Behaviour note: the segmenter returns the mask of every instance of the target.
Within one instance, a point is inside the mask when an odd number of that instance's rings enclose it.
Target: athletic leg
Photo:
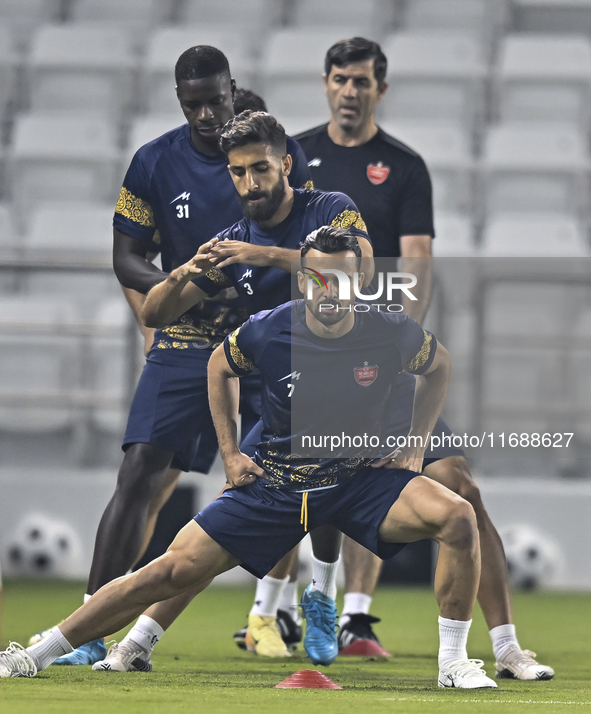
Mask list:
[[[126,452],[118,476],[116,489],[101,519],[97,533],[87,592],[91,595],[108,582],[125,574],[137,560],[144,538],[151,503],[161,491],[166,479],[168,470],[174,453],[149,444],[137,443],[131,445]]]
[[[440,640],[439,657],[439,686],[462,688],[493,688],[497,685],[481,670],[482,660],[468,660],[467,649],[467,640],[480,577],[480,551],[476,518],[473,508],[468,502],[436,483],[422,476],[418,476],[408,483],[380,526],[379,537],[386,542],[411,542],[425,538],[432,538],[439,543],[439,554],[435,577],[435,593],[440,609],[439,626]]]
[[[550,667],[541,665],[535,661],[534,654],[520,648],[512,618],[511,601],[508,571],[502,541],[485,508],[478,488],[471,475],[466,458],[457,456],[440,459],[426,466],[423,473],[461,496],[473,506],[476,515],[479,533],[482,566],[478,594],[478,600],[489,629],[497,662],[497,676],[530,680],[551,679],[555,673]]]
[[[179,595],[212,579],[216,575],[238,565],[239,561],[203,531],[197,523],[191,521],[179,533],[166,553],[135,573],[119,578],[107,584],[66,620],[45,639],[27,650],[40,669],[47,667],[60,653],[55,646],[61,644],[65,650],[64,641],[73,648],[122,628],[136,618],[151,604]]]
[[[136,559],[131,567],[133,568],[137,562],[139,562],[144,555],[153,536],[158,516],[160,511],[170,498],[178,483],[181,471],[177,469],[170,468],[166,475],[159,491],[152,500],[149,506],[146,526],[140,551]]]

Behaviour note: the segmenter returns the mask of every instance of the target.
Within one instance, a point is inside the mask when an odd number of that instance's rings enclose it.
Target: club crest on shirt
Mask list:
[[[368,164],[367,169],[367,176],[371,183],[375,185],[379,185],[383,183],[388,177],[390,173],[390,167],[383,165],[381,161],[376,164]]]
[[[378,365],[369,366],[367,361],[362,367],[354,367],[354,376],[357,383],[363,387],[369,387],[377,378],[379,369]]]

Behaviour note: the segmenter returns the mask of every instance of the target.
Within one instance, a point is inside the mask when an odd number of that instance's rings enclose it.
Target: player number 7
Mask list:
[[[291,383],[289,383],[287,384],[288,390],[288,398],[291,398],[293,394],[295,387],[295,385]]]

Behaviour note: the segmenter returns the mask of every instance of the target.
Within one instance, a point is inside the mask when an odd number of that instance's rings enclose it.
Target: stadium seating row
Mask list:
[[[591,160],[585,136],[568,124],[510,122],[491,127],[483,139],[483,154],[478,158],[473,157],[468,136],[456,126],[443,123],[399,121],[383,123],[384,129],[419,152],[427,162],[433,179],[436,210],[472,215],[477,224],[486,216],[509,211],[548,211],[583,217],[589,208],[589,182],[591,175]],[[111,123],[100,117],[81,118],[71,114],[33,113],[19,117],[15,125],[14,140],[5,155],[7,182],[10,187],[13,221],[17,232],[26,233],[37,205],[43,202],[67,202],[74,206],[82,202],[114,204],[124,171],[138,146],[180,124],[182,117],[178,109],[176,114],[140,118],[132,127],[128,150],[123,152],[118,148],[117,135]]]
[[[356,24],[322,27],[276,29],[261,40],[238,28],[202,25],[162,28],[151,35],[144,59],[134,55],[131,30],[121,25],[44,25],[35,33],[29,54],[23,59],[24,82],[16,82],[19,61],[10,50],[9,28],[0,26],[0,86],[4,111],[9,105],[32,108],[108,113],[112,121],[120,121],[126,112],[136,110],[165,113],[174,110],[176,104],[172,68],[182,49],[197,43],[215,44],[227,52],[238,82],[263,93],[272,111],[288,116],[324,116],[324,96],[319,82],[325,50],[334,40],[361,32]],[[581,35],[523,34],[508,35],[501,40],[495,64],[490,65],[479,37],[470,32],[452,30],[445,32],[414,28],[383,37],[383,46],[390,62],[390,89],[381,108],[387,118],[438,119],[459,123],[471,131],[485,120],[487,87],[490,80],[493,105],[498,108],[495,119],[569,121],[585,129],[591,115],[591,38]]]

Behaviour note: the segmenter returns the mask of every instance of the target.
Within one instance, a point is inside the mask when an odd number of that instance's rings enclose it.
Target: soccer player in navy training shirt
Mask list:
[[[200,245],[240,219],[243,214],[218,141],[223,126],[233,115],[234,84],[225,55],[216,48],[198,45],[182,53],[175,67],[176,92],[187,123],[146,144],[135,154],[125,177],[114,215],[114,269],[123,286],[143,294],[195,254]],[[170,493],[181,470],[209,471],[217,450],[207,399],[206,366],[211,352],[244,317],[231,305],[213,300],[204,303],[157,332],[133,400],[123,444],[125,452],[114,495],[107,506],[98,528],[87,592],[87,598],[107,582],[124,574],[139,559],[149,512],[157,511]],[[310,179],[304,156],[296,142],[288,137],[287,150],[292,158],[290,180],[300,187]],[[103,642],[96,642],[63,659],[57,664],[92,664],[107,655]],[[243,384],[249,409],[243,420],[254,423],[259,415],[258,379]],[[162,271],[152,264],[145,256],[160,251]]]
[[[431,183],[425,163],[416,152],[382,130],[375,122],[376,108],[388,89],[386,80],[387,60],[378,43],[359,37],[338,41],[326,54],[323,80],[330,111],[330,122],[301,133],[297,138],[307,157],[315,187],[326,191],[342,191],[354,200],[366,222],[376,257],[404,257],[403,270],[416,274],[420,300],[405,303],[406,313],[421,323],[429,303],[431,242],[434,234]],[[536,662],[529,651],[520,649],[512,618],[508,573],[501,540],[487,512],[462,451],[458,449],[440,450],[424,463],[424,473],[467,499],[477,512],[482,556],[482,573],[478,599],[490,631],[498,675],[530,680],[550,679],[554,670]],[[339,646],[345,650],[359,638],[378,643],[370,625],[378,620],[368,614],[371,600],[382,566],[381,560],[346,538],[343,545],[345,572],[345,601],[340,623]],[[412,388],[412,377],[403,375],[402,379]],[[437,432],[451,433],[448,427],[439,425]]]
[[[367,256],[371,256],[371,248],[362,219],[352,201],[342,194],[292,189],[288,182],[292,164],[283,129],[270,114],[244,112],[225,125],[221,142],[244,217],[234,225],[218,234],[213,247],[207,242],[199,250],[211,251],[215,264],[202,276],[191,272],[193,265],[200,257],[188,261],[174,270],[148,293],[143,310],[143,316],[147,324],[158,327],[182,324],[208,296],[216,294],[221,287],[232,286],[237,290],[240,302],[248,314],[274,307],[291,298],[291,260],[298,257],[301,242],[308,233],[323,225],[345,226],[358,237]],[[137,641],[142,633],[150,632],[150,650],[164,630],[184,608],[191,596],[190,592],[177,602],[169,601],[149,610],[124,641],[108,658],[97,663],[99,667],[105,664],[114,670],[121,665],[121,655],[130,640]],[[290,656],[276,629],[273,616],[273,626],[265,628],[266,633],[275,634],[273,656]],[[139,660],[149,664],[149,656]]]
[[[59,656],[88,641],[120,629],[141,613],[145,604],[178,596],[238,564],[260,577],[303,538],[307,530],[327,524],[340,529],[382,557],[392,557],[406,542],[431,537],[440,544],[435,586],[440,615],[439,686],[472,689],[497,687],[481,668],[482,661],[468,659],[466,645],[479,578],[480,562],[475,511],[467,501],[419,473],[427,440],[444,401],[450,374],[449,356],[442,346],[409,317],[376,311],[357,314],[350,300],[340,299],[341,310],[333,309],[338,290],[333,274],[326,285],[305,292],[305,299],[256,314],[224,340],[212,355],[209,365],[209,399],[230,487],[182,529],[166,554],[134,573],[107,584],[43,640],[25,650],[13,643],[0,657],[0,677],[32,677]],[[319,398],[344,404],[369,416],[375,400],[385,405],[384,391],[392,387],[393,376],[401,369],[411,370],[420,380],[410,430],[423,444],[377,460],[371,458],[337,459],[333,457],[305,458],[296,455],[290,432],[292,391],[283,378],[295,370],[302,376],[300,387],[308,397],[307,407],[313,429]],[[361,249],[355,235],[347,230],[324,226],[309,235],[302,250],[302,270],[319,266],[317,260],[331,256],[333,266],[355,279],[360,270]],[[263,433],[253,459],[241,452],[237,440],[237,377],[258,368],[263,381]],[[372,399],[359,395],[367,388],[355,380],[353,367],[368,352],[381,368]],[[293,364],[292,341],[304,346],[305,362]],[[306,278],[301,271],[297,279],[302,290]],[[206,270],[205,260],[197,260],[197,267]]]

